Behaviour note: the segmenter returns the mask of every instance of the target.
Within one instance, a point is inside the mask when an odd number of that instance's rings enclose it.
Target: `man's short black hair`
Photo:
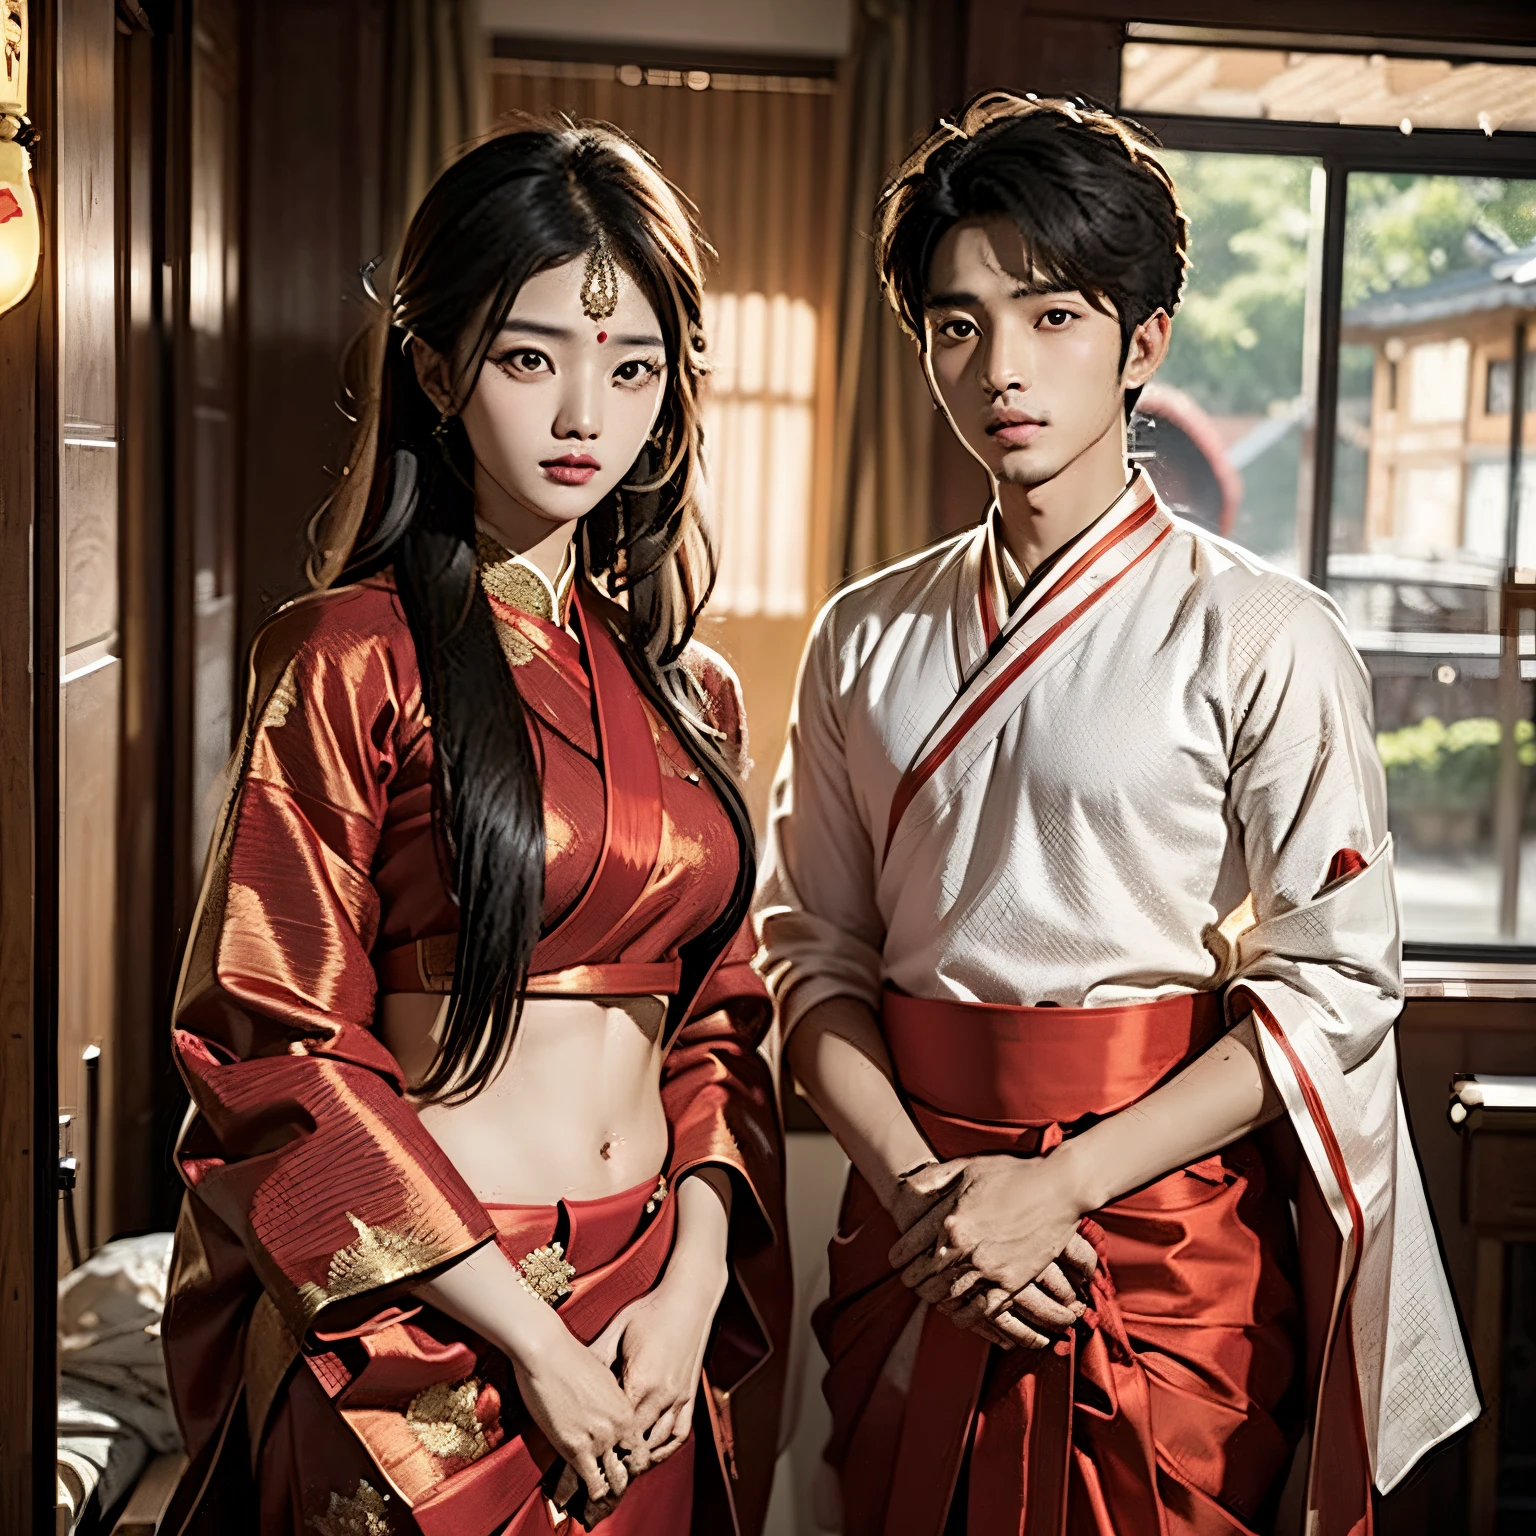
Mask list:
[[[1171,316],[1179,303],[1186,268],[1187,224],[1168,173],[1151,152],[1157,141],[1140,126],[1082,102],[991,92],[973,98],[955,123],[943,120],[886,183],[876,208],[876,247],[882,287],[904,326],[925,346],[924,307],[933,252],[947,231],[964,219],[1003,216],[1016,223],[1035,274],[1053,288],[1078,291],[1104,313],[1112,305],[1121,329],[1123,365],[1135,329],[1161,308]]]

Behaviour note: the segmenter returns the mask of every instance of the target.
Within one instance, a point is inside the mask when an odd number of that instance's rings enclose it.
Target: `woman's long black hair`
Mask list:
[[[522,707],[479,581],[475,551],[474,460],[458,416],[441,416],[418,382],[410,346],[417,339],[453,363],[453,399],[464,403],[523,283],[542,270],[585,256],[601,236],[624,272],[640,284],[661,322],[668,364],[657,426],[624,484],[585,517],[577,538],[578,581],[599,582],[626,603],[609,614],[632,672],[714,786],[736,831],[741,856],[733,897],[710,930],[684,948],[684,990],[743,921],[754,876],[752,829],[734,775],[700,710],[705,701],[681,658],[715,579],[715,554],[698,504],[702,447],[698,393],[705,366],[701,308],[705,241],[686,203],[642,150],[611,126],[561,120],[516,128],[480,144],[438,177],[412,221],[401,251],[392,304],[351,361],[365,376],[350,387],[359,409],[355,449],[341,485],[311,526],[310,580],[317,588],[389,569],[415,644],[434,746],[434,822],[460,912],[456,966],[446,1022],[434,1062],[417,1093],[455,1103],[481,1092],[498,1072],[515,1033],[532,953],[542,925],[545,846],[541,785]]]

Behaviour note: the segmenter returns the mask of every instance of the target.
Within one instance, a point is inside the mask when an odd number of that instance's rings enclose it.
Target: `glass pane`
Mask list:
[[[1524,64],[1460,63],[1437,59],[1132,41],[1122,50],[1121,105],[1126,111],[1397,127],[1408,133],[1414,128],[1530,131],[1536,128],[1536,67]]]
[[[1348,182],[1337,448],[1328,580],[1372,673],[1379,742],[1387,772],[1406,938],[1431,942],[1536,943],[1536,820],[1526,809],[1532,742],[1532,657],[1529,633],[1501,685],[1500,628],[1506,559],[1536,564],[1536,451],[1525,454],[1512,530],[1508,474],[1516,340],[1536,311],[1536,182],[1356,172]],[[1526,354],[1523,438],[1536,450],[1536,356]],[[1536,346],[1535,324],[1524,345]]]
[[[1190,223],[1191,264],[1168,358],[1138,404],[1135,443],[1162,495],[1183,514],[1292,572],[1300,570],[1310,509],[1316,346],[1324,190],[1323,173],[1313,160],[1291,157],[1164,151],[1163,155]]]

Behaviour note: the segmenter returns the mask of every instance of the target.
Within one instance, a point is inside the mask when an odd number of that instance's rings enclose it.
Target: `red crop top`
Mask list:
[[[452,978],[458,916],[431,828],[432,743],[412,638],[389,581],[379,578],[303,600],[288,609],[257,641],[257,675],[290,655],[252,730],[228,858],[228,893],[222,957],[244,969],[272,970],[272,983],[291,991],[294,976],[324,965],[338,899],[372,960],[380,991],[448,991]],[[571,994],[677,994],[683,946],[709,929],[728,903],[739,871],[736,836],[714,790],[633,679],[601,617],[602,599],[587,595],[571,605],[578,637],[490,598],[541,765],[547,847],[544,934],[533,955],[529,991]],[[742,751],[743,729],[736,680],[714,653],[693,645],[686,661],[728,753]],[[691,1001],[690,1016],[747,996],[767,1002],[750,964],[752,945],[745,924]],[[324,866],[338,839],[351,855],[346,874]],[[308,879],[296,880],[295,851]],[[328,823],[343,819],[339,839]]]

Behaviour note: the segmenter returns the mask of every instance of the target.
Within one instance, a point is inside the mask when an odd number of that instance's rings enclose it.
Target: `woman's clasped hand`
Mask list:
[[[1003,1348],[1043,1348],[1070,1331],[1087,1307],[1083,1298],[1097,1264],[1097,1253],[1076,1228],[1096,1203],[1085,1189],[1073,1158],[1023,1157],[1004,1152],[927,1164],[902,1177],[890,1212],[903,1234],[890,1250],[890,1261],[906,1285],[960,1326]]]

